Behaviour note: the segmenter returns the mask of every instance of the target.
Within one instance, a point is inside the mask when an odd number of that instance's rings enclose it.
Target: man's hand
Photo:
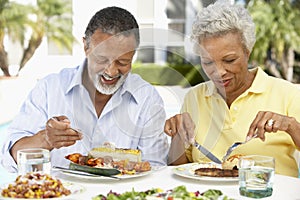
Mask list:
[[[82,134],[75,130],[71,128],[69,119],[65,116],[60,116],[56,117],[53,117],[48,120],[46,124],[45,132],[46,136],[46,139],[51,148],[58,148],[56,149],[63,147],[70,146],[76,143],[76,141],[82,139]]]

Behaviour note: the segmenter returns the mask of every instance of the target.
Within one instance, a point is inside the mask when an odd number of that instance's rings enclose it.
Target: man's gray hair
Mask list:
[[[195,42],[200,43],[202,38],[208,37],[221,36],[231,32],[237,32],[241,34],[242,43],[247,50],[251,52],[255,43],[256,39],[255,34],[255,25],[247,9],[240,5],[233,4],[233,5],[228,2],[224,1],[217,1],[216,3],[212,4],[207,7],[202,9],[198,14],[193,24],[192,34],[192,38]]]
[[[121,34],[122,35],[128,36],[132,34],[135,36],[136,44],[136,46],[139,46],[140,40],[139,30],[139,26],[134,16],[128,11],[122,8],[117,7],[113,6],[114,7],[109,7],[99,10],[91,19],[86,29],[85,34],[85,38],[87,42],[88,47],[89,45],[91,36],[92,36],[97,29],[101,30],[104,33],[115,35]]]

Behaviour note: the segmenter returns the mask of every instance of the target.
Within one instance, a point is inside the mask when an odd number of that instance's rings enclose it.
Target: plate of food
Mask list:
[[[198,180],[213,181],[229,181],[234,182],[238,181],[238,171],[237,164],[238,160],[241,155],[234,155],[230,157],[227,160],[221,164],[211,163],[190,163],[177,166],[172,169],[173,173],[179,176]]]
[[[85,188],[81,185],[76,184],[68,182],[64,182],[47,174],[42,174],[38,172],[34,172],[32,173],[28,173],[25,175],[20,175],[16,178],[14,182],[1,186],[0,193],[0,199],[7,200],[29,200],[27,199],[33,200],[42,199],[61,200],[73,198],[78,197],[78,195],[84,192]]]
[[[148,175],[154,172],[152,170],[145,172],[137,172],[133,174],[119,174],[112,176],[106,176],[94,174],[81,173],[81,171],[75,171],[77,172],[66,170],[61,170],[61,173],[66,176],[69,177],[80,179],[91,180],[118,180],[135,178]]]
[[[174,188],[167,190],[163,190],[159,188],[154,188],[143,191],[136,191],[133,189],[129,191],[123,193],[119,193],[114,191],[111,191],[106,194],[100,194],[92,198],[92,200],[112,199],[116,200],[129,199],[141,199],[152,200],[156,200],[183,199],[191,199],[195,200],[212,199],[229,199],[227,196],[222,193],[222,191],[214,189],[210,189],[205,191],[196,191],[192,192],[187,190],[188,189],[184,186],[178,186]]]
[[[136,149],[125,149],[102,146],[103,147],[93,148],[87,155],[83,155],[79,153],[72,153],[64,157],[69,160],[70,164],[68,169],[61,169],[61,172],[68,176],[77,177],[88,179],[123,179],[134,178],[147,175],[160,168],[158,167],[151,166],[149,162],[141,160],[141,151]]]

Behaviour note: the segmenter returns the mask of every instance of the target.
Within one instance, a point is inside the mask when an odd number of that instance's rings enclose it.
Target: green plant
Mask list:
[[[22,57],[19,63],[19,72],[24,67],[27,62],[31,59],[37,49],[41,44],[46,35],[47,39],[52,41],[58,46],[71,51],[73,47],[73,44],[76,40],[72,34],[72,5],[70,0],[37,0],[37,5],[35,6],[30,4],[18,3],[7,0],[0,1],[0,67],[5,76],[10,76],[8,58],[8,53],[14,53],[12,52],[5,52],[4,37],[6,36],[16,43],[20,44],[22,48]]]
[[[254,0],[250,0],[247,7],[256,25],[256,34],[257,40],[252,53],[251,58],[253,62],[256,62],[260,65],[264,64],[273,75],[291,81],[293,80],[293,70],[295,59],[295,52],[300,52],[300,30],[299,26],[300,20],[300,9],[292,5],[293,1],[285,0],[274,0],[270,1]]]
[[[197,84],[204,81],[205,79],[201,70],[201,66],[194,66],[190,64],[182,64],[163,65],[165,66],[154,64],[150,64],[134,63],[133,65],[132,72],[138,74],[145,80],[155,85],[180,85],[184,87],[196,85]]]

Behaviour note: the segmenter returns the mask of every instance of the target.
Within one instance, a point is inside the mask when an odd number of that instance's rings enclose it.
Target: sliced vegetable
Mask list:
[[[71,162],[69,166],[69,169],[80,171],[87,172],[93,174],[105,176],[111,176],[121,174],[121,173],[118,169],[112,168],[102,168],[92,167],[84,165],[81,165]]]

